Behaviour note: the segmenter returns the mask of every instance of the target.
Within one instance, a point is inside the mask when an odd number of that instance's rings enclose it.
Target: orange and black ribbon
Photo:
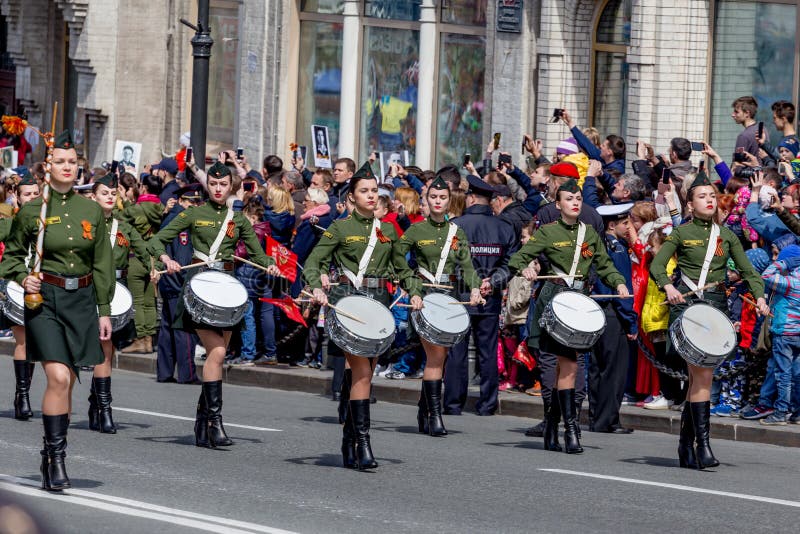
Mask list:
[[[116,240],[117,246],[127,247],[129,246],[129,242],[121,232],[117,232]]]
[[[234,238],[235,232],[235,222],[231,220],[231,221],[228,222],[226,232],[227,237],[232,238]]]
[[[380,228],[376,228],[376,233],[378,240],[382,243],[389,243],[391,240],[383,234],[383,233]]]
[[[714,255],[720,257],[724,256],[724,251],[722,246],[723,242],[723,238],[721,237],[717,237],[716,247]]]
[[[81,224],[83,232],[82,237],[85,239],[91,240],[93,239],[91,231],[92,231],[92,225],[89,221],[85,220],[81,220]]]
[[[581,256],[584,258],[589,258],[593,257],[593,252],[589,247],[588,241],[581,244]]]
[[[458,249],[458,238],[454,236],[451,243],[450,249],[453,251],[457,251]]]

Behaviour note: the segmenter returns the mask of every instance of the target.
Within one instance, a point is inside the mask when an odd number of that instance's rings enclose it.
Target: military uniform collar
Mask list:
[[[713,225],[713,220],[707,220],[701,219],[697,217],[693,217],[692,219],[692,223],[703,228],[709,228]]]
[[[558,223],[563,227],[569,230],[575,230],[579,227],[580,221],[579,219],[575,224],[567,224],[562,218],[558,218]]]
[[[373,222],[374,218],[375,217],[368,217],[370,218],[365,217],[358,212],[358,211],[354,209],[351,214],[352,218],[361,223],[367,224],[367,223],[371,224]]]
[[[433,226],[439,228],[447,226],[449,222],[446,217],[443,221],[439,222],[433,220],[429,215],[428,219],[429,223]]]
[[[215,211],[219,212],[225,210],[227,210],[227,204],[221,204],[217,203],[212,200],[210,200],[205,204],[212,207]]]
[[[75,195],[75,191],[71,188],[65,193],[61,193],[51,187],[51,194],[55,200],[66,200],[70,198]]]

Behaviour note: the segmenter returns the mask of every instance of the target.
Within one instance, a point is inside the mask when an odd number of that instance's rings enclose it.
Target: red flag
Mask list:
[[[279,299],[264,298],[260,298],[261,301],[272,304],[279,307],[286,315],[289,319],[299,323],[306,327],[308,326],[304,319],[300,310],[290,296],[285,296]]]
[[[287,248],[269,236],[266,236],[266,254],[275,259],[277,267],[279,268],[283,277],[294,283],[297,277],[297,255]]]

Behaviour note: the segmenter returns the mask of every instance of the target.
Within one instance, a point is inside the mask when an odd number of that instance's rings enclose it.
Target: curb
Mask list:
[[[227,384],[311,393],[329,397],[332,379],[330,373],[280,364],[266,367],[224,367],[223,380]],[[712,419],[711,438],[800,448],[800,426],[791,425],[776,427],[766,427],[755,421],[747,421],[737,418],[722,418],[716,417]],[[620,418],[623,426],[637,430],[658,432],[677,435],[680,427],[680,413],[669,410],[649,411],[642,408],[623,406],[620,411]],[[380,401],[408,405],[416,405],[419,398],[420,384],[418,380],[405,380],[401,381],[379,380],[373,383],[374,392]],[[541,398],[515,393],[499,392],[498,414],[540,420],[543,416],[543,404]],[[114,368],[156,376],[156,354],[122,354],[118,352],[114,358]],[[464,412],[473,412],[478,396],[478,388],[470,388]],[[0,343],[0,355],[12,356],[13,343]],[[585,406],[581,413],[581,424],[588,424],[588,410]],[[200,371],[203,365],[198,361],[197,367]]]

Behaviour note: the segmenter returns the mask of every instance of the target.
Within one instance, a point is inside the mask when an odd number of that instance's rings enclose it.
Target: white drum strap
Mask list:
[[[710,233],[708,246],[701,270],[699,279],[697,285],[686,275],[682,273],[681,277],[683,281],[691,290],[696,292],[697,296],[702,299],[703,297],[703,291],[698,291],[698,288],[704,287],[712,259],[716,250],[717,242],[720,232],[720,228],[715,222],[712,226]]]
[[[118,220],[116,219],[112,219],[112,224],[111,226],[110,237],[112,251],[116,243],[117,239],[116,239],[118,228]]]
[[[367,269],[375,248],[378,239],[377,232],[380,226],[380,222],[378,218],[374,218],[367,247],[364,252],[359,263],[359,269],[357,274],[353,274],[351,270],[343,269],[343,273],[351,282],[356,287],[360,287],[362,284],[364,275]]]
[[[551,263],[551,267],[558,275],[566,277],[565,280],[569,287],[573,287],[578,264],[581,256],[581,251],[586,232],[586,225],[582,221],[579,225],[575,250],[572,264],[568,275],[556,266]]]
[[[29,245],[26,257],[25,258],[25,264],[26,268],[30,273],[30,264],[32,257],[32,250],[31,245]]]
[[[229,207],[219,232],[214,242],[211,244],[208,255],[196,250],[194,252],[194,256],[204,262],[212,262],[217,260],[217,255],[226,234],[228,223],[233,219],[234,213],[232,209]]]
[[[447,236],[441,252],[435,275],[431,274],[428,270],[421,267],[418,268],[418,272],[431,282],[435,284],[439,283],[443,274],[447,258],[448,257],[453,240],[457,232],[458,228],[454,223],[450,223]]]

